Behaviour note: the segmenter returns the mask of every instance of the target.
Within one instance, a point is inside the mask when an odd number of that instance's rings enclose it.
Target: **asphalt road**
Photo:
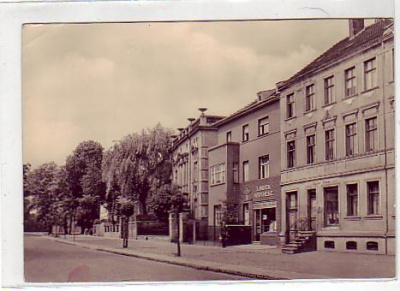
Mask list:
[[[48,240],[44,238],[31,236],[25,236],[24,241],[24,269],[26,282],[104,282],[127,281],[149,281],[153,282],[166,281],[195,281],[218,280],[248,280],[248,278],[225,274],[199,270],[141,259],[96,251],[87,249],[77,246],[67,245]]]

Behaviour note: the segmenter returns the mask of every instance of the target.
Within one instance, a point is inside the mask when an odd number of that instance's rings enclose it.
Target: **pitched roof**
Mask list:
[[[331,65],[341,59],[379,43],[383,40],[387,33],[388,29],[393,27],[393,20],[389,19],[382,19],[367,27],[353,37],[352,38],[348,37],[340,41],[333,46],[298,72],[290,78],[288,80],[277,83],[279,89],[288,87],[300,79],[320,69]]]

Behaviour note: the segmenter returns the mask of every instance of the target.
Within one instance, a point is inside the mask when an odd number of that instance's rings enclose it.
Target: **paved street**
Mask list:
[[[26,282],[101,282],[124,281],[185,281],[208,280],[250,280],[247,278],[225,274],[199,270],[141,259],[123,256],[85,249],[78,246],[72,246],[49,240],[40,237],[28,236],[24,236],[25,260],[24,269]]]

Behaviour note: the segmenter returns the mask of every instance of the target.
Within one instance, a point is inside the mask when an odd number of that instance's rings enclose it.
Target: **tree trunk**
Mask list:
[[[176,214],[177,230],[177,256],[179,257],[181,256],[180,239],[180,224],[179,213]]]

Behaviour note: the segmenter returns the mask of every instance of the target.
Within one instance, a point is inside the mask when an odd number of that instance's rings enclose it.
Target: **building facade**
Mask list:
[[[280,121],[279,98],[276,94],[276,89],[258,93],[258,99],[244,108],[228,117],[219,121],[214,125],[218,128],[217,135],[217,145],[208,149],[209,165],[209,209],[208,224],[214,229],[220,226],[223,213],[227,211],[233,211],[234,219],[229,223],[243,224],[251,227],[251,239],[265,244],[279,244],[280,216]]]
[[[288,80],[278,83],[277,88],[280,94],[281,146],[281,178],[282,208],[280,237],[282,245],[295,241],[300,230],[307,230],[315,234],[317,250],[389,254],[395,254],[395,194],[394,169],[395,165],[394,138],[394,61],[393,22],[389,20],[380,20],[365,28],[362,20],[350,20],[350,36],[339,42]]]
[[[179,128],[180,134],[174,138],[171,150],[173,158],[173,162],[172,179],[175,184],[181,187],[181,191],[188,196],[191,217],[194,219],[207,221],[208,213],[208,202],[209,198],[208,191],[209,176],[208,171],[208,148],[217,144],[217,128],[213,125],[224,117],[207,115],[203,112],[199,118],[191,121],[190,125],[185,128]]]

